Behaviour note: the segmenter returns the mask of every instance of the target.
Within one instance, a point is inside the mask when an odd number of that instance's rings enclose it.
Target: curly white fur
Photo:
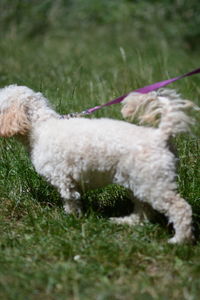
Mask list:
[[[189,131],[190,129],[190,125],[194,123],[194,122],[190,117],[185,114],[184,110],[192,108],[196,110],[200,109],[192,101],[186,100],[181,99],[180,95],[175,92],[177,91],[170,89],[159,89],[158,91],[154,91],[147,94],[130,93],[124,100],[123,103],[122,114],[124,118],[129,118],[130,120],[137,119],[140,124],[145,123],[150,123],[155,124],[159,123],[159,127],[166,139],[170,136],[174,136],[179,133]]]
[[[151,93],[146,95],[136,94],[130,94],[124,101],[124,106],[122,113],[126,116],[134,115],[134,111],[139,109],[140,104],[143,104],[144,120],[161,114],[161,121],[158,128],[138,126],[122,121],[107,119],[93,119],[79,118],[63,119],[53,110],[49,107],[47,99],[40,93],[36,93],[27,87],[13,85],[0,89],[0,136],[6,137],[13,136],[22,136],[28,148],[32,162],[37,172],[43,176],[58,189],[63,199],[65,212],[70,213],[81,210],[80,197],[83,191],[112,183],[121,185],[129,189],[133,199],[137,198],[134,214],[123,218],[113,218],[117,223],[137,224],[144,218],[146,203],[156,210],[166,215],[174,227],[175,234],[170,243],[178,243],[192,240],[192,212],[189,204],[177,194],[177,190],[175,167],[175,157],[170,151],[167,145],[168,138],[173,134],[187,129],[186,124],[190,123],[190,119],[180,110],[186,107],[189,103],[180,99],[174,92]],[[152,95],[155,102],[151,101]]]

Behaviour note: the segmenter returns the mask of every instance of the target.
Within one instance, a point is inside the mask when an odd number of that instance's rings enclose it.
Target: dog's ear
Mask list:
[[[30,121],[28,120],[26,107],[17,103],[16,103],[7,108],[2,112],[0,112],[0,136],[3,137],[9,137],[13,136],[17,134],[21,135],[25,135],[30,128]]]

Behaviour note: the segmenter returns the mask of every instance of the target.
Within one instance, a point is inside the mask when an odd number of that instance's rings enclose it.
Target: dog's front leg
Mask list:
[[[82,214],[81,195],[76,185],[69,175],[68,177],[62,178],[55,178],[58,180],[54,180],[50,183],[56,187],[60,194],[62,199],[63,205],[64,210],[66,214],[73,214],[80,215]]]
[[[63,203],[63,207],[66,214],[74,214],[81,215],[82,213],[81,196],[79,192],[74,189],[66,188],[66,187],[60,189],[60,193],[62,197]]]
[[[80,197],[76,198],[73,198],[69,199],[63,198],[63,207],[66,214],[72,214],[81,215],[82,213],[82,207],[80,199]]]

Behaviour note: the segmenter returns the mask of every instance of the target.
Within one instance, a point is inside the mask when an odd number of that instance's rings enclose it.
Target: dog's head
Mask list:
[[[31,90],[26,87],[14,85],[10,85],[10,86],[0,89],[0,137],[10,137],[16,135],[25,135],[28,131],[30,127],[30,122],[28,118],[28,112],[27,99],[30,94]]]

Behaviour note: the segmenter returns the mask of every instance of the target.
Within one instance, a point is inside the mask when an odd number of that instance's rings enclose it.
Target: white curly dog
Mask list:
[[[129,216],[111,219],[117,223],[138,224],[148,216],[148,209],[150,208],[164,214],[173,225],[175,232],[175,236],[168,241],[172,243],[179,243],[192,240],[192,211],[190,206],[177,192],[176,173],[175,168],[176,158],[169,148],[168,143],[170,137],[180,132],[187,131],[192,120],[185,114],[184,110],[190,107],[198,109],[193,103],[187,100],[182,100],[174,90],[160,90],[146,94],[130,93],[123,102],[122,113],[124,117],[136,117],[145,122],[159,120],[158,128],[139,126],[122,121],[103,118],[99,119],[77,118],[63,118],[50,107],[47,100],[41,93],[37,93],[25,86],[10,85],[0,90],[0,137],[7,137],[16,136],[25,144],[30,154],[31,160],[37,172],[46,178],[46,180],[58,189],[62,197],[66,213],[73,213],[81,210],[80,198],[82,193],[88,189],[92,189],[112,183],[118,184],[130,190],[135,206],[134,213]]]

